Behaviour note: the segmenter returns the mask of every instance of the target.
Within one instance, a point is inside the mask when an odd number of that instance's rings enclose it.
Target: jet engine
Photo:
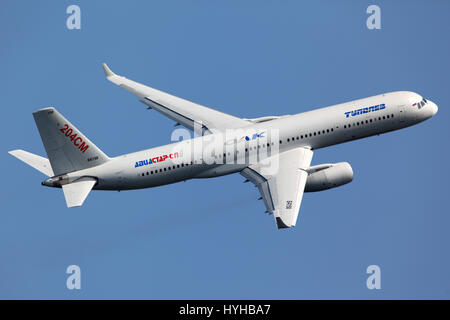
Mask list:
[[[325,190],[341,186],[350,182],[353,180],[353,171],[349,163],[345,162],[341,162],[334,164],[323,164],[315,166],[309,167],[306,171],[308,172],[308,176],[305,188],[305,192],[313,192]]]

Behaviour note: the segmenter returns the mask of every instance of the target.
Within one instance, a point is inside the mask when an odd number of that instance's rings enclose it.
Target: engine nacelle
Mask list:
[[[325,190],[341,186],[350,182],[353,180],[353,171],[349,163],[345,162],[341,162],[334,164],[323,164],[311,167],[307,169],[308,176],[305,188],[305,192],[313,192]]]

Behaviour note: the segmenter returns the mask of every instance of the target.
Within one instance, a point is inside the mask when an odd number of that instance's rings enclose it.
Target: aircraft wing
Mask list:
[[[183,99],[144,85],[113,73],[107,65],[103,63],[102,67],[108,80],[139,97],[140,101],[149,107],[159,112],[180,124],[196,132],[200,133],[200,128],[202,134],[229,129],[239,128],[250,125],[251,122]]]
[[[278,157],[278,170],[269,170],[274,172],[265,173],[268,171],[265,163],[259,163],[248,167],[241,171],[242,175],[257,186],[263,199],[268,212],[273,213],[278,228],[295,227],[304,190],[308,175],[306,170],[309,168],[312,158],[314,152],[309,149],[300,147],[275,155],[264,161],[270,161],[273,167],[276,162],[275,157]]]

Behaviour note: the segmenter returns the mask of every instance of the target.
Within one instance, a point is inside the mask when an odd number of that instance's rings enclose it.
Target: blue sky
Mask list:
[[[449,215],[448,194],[449,168],[448,164],[450,44],[448,34],[450,30],[449,1],[245,1],[10,1],[4,1],[0,13],[0,50],[2,111],[1,124],[1,164],[5,170],[0,188],[2,207],[0,215],[0,298],[213,299],[233,298],[286,299],[320,298],[409,299],[450,298]],[[313,164],[348,161],[356,174],[353,183],[334,190],[305,195],[296,228],[278,231],[271,215],[267,216],[257,190],[237,174],[213,179],[191,181],[158,188],[125,192],[93,191],[82,208],[67,209],[61,190],[42,187],[43,175],[7,154],[8,150],[19,148],[46,155],[31,114],[41,107],[54,106],[110,157],[169,143],[173,122],[147,109],[133,96],[105,80],[100,64],[106,61],[115,72],[173,94],[242,117],[291,114],[399,89],[414,91],[435,102],[440,108],[437,116],[412,128],[315,151]],[[81,266],[82,290],[67,290],[65,269],[72,264]],[[66,29],[66,8],[73,3],[81,6],[81,30]],[[372,3],[381,7],[381,30],[366,29],[366,8]],[[366,289],[366,267],[373,264],[381,266],[381,290]]]

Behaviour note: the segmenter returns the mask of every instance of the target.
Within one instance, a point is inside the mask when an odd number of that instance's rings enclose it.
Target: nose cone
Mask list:
[[[423,108],[424,112],[425,118],[428,119],[432,117],[437,113],[438,109],[437,105],[433,102],[429,100],[428,99],[426,106]]]
[[[432,101],[430,107],[431,111],[432,114],[430,115],[433,116],[438,112],[438,108],[436,104],[433,102]]]

